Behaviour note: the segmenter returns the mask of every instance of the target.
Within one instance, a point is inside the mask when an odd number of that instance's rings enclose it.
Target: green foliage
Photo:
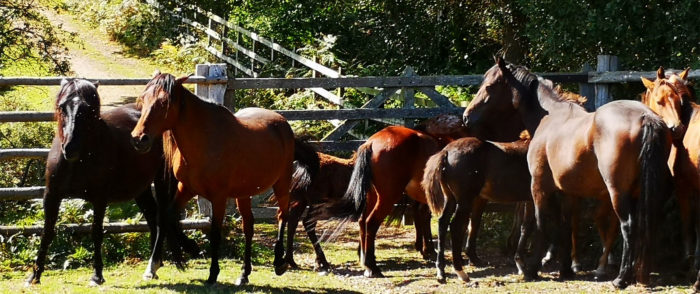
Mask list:
[[[160,44],[160,48],[154,50],[150,53],[150,57],[158,64],[175,70],[179,72],[191,72],[197,64],[205,64],[208,60],[203,56],[208,56],[208,53],[198,44],[187,44],[180,46],[173,45],[170,41],[166,41]]]
[[[72,0],[67,0],[65,6],[83,21],[105,30],[111,38],[127,46],[131,52],[143,56],[158,48],[167,39],[177,36],[176,32],[179,22],[175,22],[169,14],[160,12],[143,1],[133,0],[88,1]]]
[[[55,30],[44,16],[39,13],[36,2],[31,0],[0,0],[0,19],[4,20],[0,24],[0,71],[8,63],[24,60],[34,61],[52,71],[59,72],[66,72],[69,64],[65,58],[66,49]]]

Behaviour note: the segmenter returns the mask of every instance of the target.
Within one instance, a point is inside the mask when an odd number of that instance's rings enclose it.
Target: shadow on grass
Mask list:
[[[311,292],[320,293],[338,293],[351,294],[362,293],[360,292],[328,288],[316,288],[296,287],[292,288],[288,287],[276,287],[248,285],[238,286],[232,283],[218,282],[213,285],[207,285],[204,280],[194,280],[190,283],[167,283],[143,285],[134,288],[143,290],[154,289],[167,289],[182,293],[227,293],[242,292],[249,293],[254,292],[277,293],[307,293]]]

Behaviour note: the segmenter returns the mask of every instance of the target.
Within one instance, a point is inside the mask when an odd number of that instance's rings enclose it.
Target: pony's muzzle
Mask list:
[[[149,151],[151,147],[153,142],[152,138],[148,135],[147,134],[143,134],[139,136],[132,136],[132,140],[131,141],[132,145],[136,150],[137,151],[141,153],[145,153]]]
[[[70,144],[68,144],[62,147],[62,154],[65,160],[69,162],[74,162],[79,159],[79,152]]]

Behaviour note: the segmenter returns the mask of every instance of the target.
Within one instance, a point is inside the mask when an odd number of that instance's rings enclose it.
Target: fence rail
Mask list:
[[[110,223],[106,223],[102,226],[105,233],[147,232],[150,231],[146,222],[141,222],[134,224],[123,222],[114,222]],[[43,226],[39,225],[34,225],[30,226],[0,226],[0,235],[10,236],[15,234],[30,235],[36,234],[37,235],[41,234],[43,230]],[[87,233],[91,232],[92,224],[64,224],[62,225],[57,225],[56,231],[71,233]],[[190,230],[209,230],[211,223],[207,218],[202,220],[185,220],[181,221],[183,229]]]

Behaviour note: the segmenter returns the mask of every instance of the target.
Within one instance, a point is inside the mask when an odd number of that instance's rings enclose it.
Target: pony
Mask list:
[[[133,146],[137,151],[146,152],[151,149],[156,138],[163,136],[163,149],[167,163],[172,167],[178,183],[175,198],[167,210],[175,211],[196,195],[206,198],[212,203],[211,229],[209,235],[211,246],[211,265],[207,284],[215,284],[220,270],[218,261],[221,239],[221,229],[224,217],[227,198],[234,198],[241,216],[245,240],[243,272],[235,284],[240,285],[248,283],[251,270],[251,248],[253,232],[253,218],[251,206],[251,197],[272,187],[279,204],[278,217],[278,234],[274,250],[275,254],[274,266],[276,274],[282,275],[289,266],[283,260],[284,248],[283,239],[286,221],[294,160],[311,167],[319,165],[312,147],[295,138],[291,128],[284,117],[273,111],[257,108],[245,108],[234,114],[222,106],[202,100],[181,85],[188,77],[176,78],[169,74],[157,74],[148,84],[140,97],[142,115],[131,133]],[[172,231],[178,228],[171,225],[168,230]]]
[[[154,271],[163,264],[161,258],[164,235],[156,225],[163,218],[165,205],[171,201],[172,195],[169,191],[169,183],[161,148],[156,148],[145,153],[137,153],[130,144],[131,138],[129,132],[135,125],[141,113],[133,103],[100,113],[100,100],[97,90],[97,85],[81,79],[63,80],[55,102],[55,117],[58,127],[47,158],[45,178],[46,186],[43,197],[43,205],[45,220],[40,246],[33,271],[27,280],[27,284],[39,284],[44,268],[49,245],[55,236],[55,227],[61,202],[64,198],[71,197],[83,199],[91,203],[93,208],[92,236],[95,250],[93,258],[94,275],[90,279],[90,284],[97,285],[104,283],[102,254],[103,222],[107,204],[126,201],[134,199],[148,222],[151,244],[153,250],[148,268],[144,274],[144,279],[157,278]],[[177,235],[179,242],[187,244],[188,252],[199,252],[197,245],[180,231]],[[155,183],[156,200],[152,195],[151,183]],[[162,141],[158,140],[153,143],[159,147]]]
[[[317,151],[320,164],[317,171],[313,171],[317,175],[312,178],[307,166],[300,164],[295,164],[295,171],[293,175],[290,197],[288,221],[288,234],[285,258],[286,263],[292,268],[298,268],[293,255],[294,245],[294,237],[299,221],[306,211],[302,221],[304,229],[314,249],[316,256],[314,270],[324,273],[329,272],[331,268],[322,249],[315,230],[318,220],[333,218],[331,211],[342,202],[341,200],[348,186],[356,158],[356,153],[349,159],[341,158]],[[420,252],[426,260],[431,258],[435,251],[432,245],[432,235],[430,231],[430,215],[426,207],[413,204],[416,232],[415,249]]]
[[[636,101],[614,101],[603,106],[593,113],[586,112],[581,106],[563,99],[548,85],[524,67],[507,63],[498,57],[494,66],[488,70],[477,94],[465,111],[463,118],[467,126],[474,124],[491,125],[491,121],[509,117],[519,117],[520,121],[512,124],[523,125],[533,136],[527,155],[528,166],[532,179],[530,186],[534,203],[538,237],[535,243],[532,259],[526,264],[525,277],[529,279],[537,278],[546,241],[561,242],[560,263],[560,279],[567,279],[574,276],[571,266],[571,206],[575,197],[596,197],[611,204],[619,220],[623,239],[623,250],[619,275],[612,281],[615,287],[624,288],[634,282],[634,273],[638,282],[648,283],[650,267],[649,251],[654,237],[653,228],[660,201],[666,198],[670,189],[670,172],[666,164],[670,150],[671,134],[661,118],[643,104]]]
[[[401,126],[389,126],[372,135],[367,141],[358,148],[355,162],[349,184],[342,200],[345,204],[344,209],[336,210],[335,217],[349,217],[358,220],[360,232],[360,263],[365,268],[364,277],[383,277],[380,268],[376,265],[375,244],[376,234],[384,219],[388,215],[404,193],[419,203],[426,204],[425,194],[420,184],[423,177],[423,169],[429,157],[440,150],[443,146],[452,140],[468,135],[459,117],[444,115],[428,121],[413,129]]]
[[[696,241],[693,249],[693,238],[700,238],[700,221],[697,209],[699,204],[698,199],[700,195],[700,151],[700,125],[696,120],[696,111],[699,107],[695,102],[695,94],[687,81],[689,68],[677,75],[672,73],[667,79],[661,66],[657,71],[657,77],[654,82],[643,77],[641,78],[646,90],[642,95],[642,102],[651,108],[655,113],[659,114],[666,124],[671,129],[674,139],[668,163],[672,171],[682,223],[682,232],[685,256],[689,265],[693,264],[695,269],[700,268],[700,241]]]

